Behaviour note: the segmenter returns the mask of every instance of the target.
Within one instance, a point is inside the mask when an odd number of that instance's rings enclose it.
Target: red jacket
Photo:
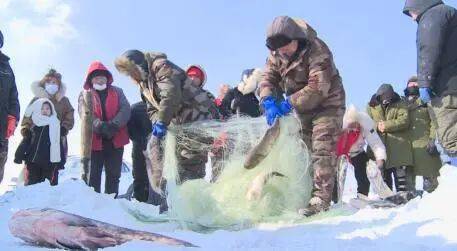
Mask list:
[[[91,79],[94,72],[99,71],[103,71],[108,79],[107,88],[108,93],[105,104],[105,116],[106,120],[103,120],[102,105],[97,91],[93,91],[93,102],[94,119],[98,119],[102,121],[112,122],[118,125],[120,129],[115,134],[112,139],[113,144],[115,148],[120,148],[129,143],[129,137],[127,127],[127,123],[130,117],[130,106],[121,88],[112,86],[113,80],[112,74],[109,71],[101,62],[96,61],[91,64],[89,68],[84,86],[84,90],[93,89]],[[101,135],[94,132],[92,138],[92,151],[99,151],[103,149],[102,139]]]

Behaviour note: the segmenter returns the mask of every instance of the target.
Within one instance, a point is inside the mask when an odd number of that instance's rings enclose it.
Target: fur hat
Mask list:
[[[132,77],[136,80],[146,80],[148,73],[148,64],[144,53],[138,50],[129,50],[125,52],[115,60],[115,66],[117,70],[121,73]]]

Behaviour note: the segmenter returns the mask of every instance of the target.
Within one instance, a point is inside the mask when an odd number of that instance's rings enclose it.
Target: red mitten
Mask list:
[[[8,115],[7,119],[7,123],[6,138],[8,139],[13,135],[16,128],[17,121],[15,116],[11,115]]]

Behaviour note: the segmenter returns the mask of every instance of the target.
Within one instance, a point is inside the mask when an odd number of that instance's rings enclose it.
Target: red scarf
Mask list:
[[[337,144],[337,148],[336,152],[338,157],[344,155],[349,159],[350,159],[349,152],[351,148],[357,141],[360,135],[360,130],[345,130],[342,135],[338,138]]]

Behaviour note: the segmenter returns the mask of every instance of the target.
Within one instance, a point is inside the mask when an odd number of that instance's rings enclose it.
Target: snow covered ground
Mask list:
[[[35,207],[50,207],[125,227],[159,233],[189,241],[199,246],[204,250],[373,250],[457,250],[457,204],[454,199],[457,189],[457,167],[446,166],[441,170],[440,187],[432,194],[425,194],[422,199],[415,199],[405,206],[393,209],[365,209],[358,211],[347,206],[313,218],[306,219],[299,223],[284,222],[273,224],[262,224],[252,229],[235,232],[221,230],[204,234],[179,229],[176,223],[141,223],[129,214],[127,209],[134,209],[148,215],[157,215],[159,209],[150,205],[122,200],[114,200],[111,196],[95,193],[80,181],[67,180],[56,187],[51,187],[44,183],[28,187],[20,187],[13,191],[0,196],[0,250],[44,250],[26,244],[10,235],[8,228],[8,220],[14,212],[20,209]],[[134,241],[114,248],[112,250],[158,250],[179,249],[148,242]],[[347,183],[346,200],[354,196],[354,176],[349,170]]]

